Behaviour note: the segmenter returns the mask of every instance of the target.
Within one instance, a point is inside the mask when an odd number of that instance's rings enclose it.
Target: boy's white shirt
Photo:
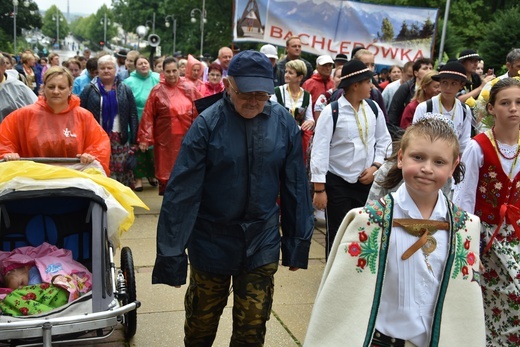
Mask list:
[[[460,152],[463,153],[471,138],[471,122],[473,117],[469,106],[463,104],[457,99],[455,99],[455,104],[451,111],[446,111],[443,105],[442,113],[444,116],[453,121],[460,145]],[[414,123],[421,119],[427,115],[427,107],[426,102],[422,102],[417,107],[415,111],[412,123]],[[441,113],[439,107],[439,99],[442,95],[440,94],[431,98],[432,104],[432,113]],[[463,107],[466,107],[466,116],[464,117]]]
[[[375,115],[367,102],[363,101],[358,111],[359,126],[363,132],[368,131],[367,146],[361,141],[353,107],[345,97],[340,97],[338,101],[338,117],[334,133],[331,104],[327,105],[321,114],[316,125],[310,162],[311,182],[320,183],[326,183],[326,175],[329,171],[352,184],[357,182],[361,173],[366,169],[370,167],[373,162],[383,163],[384,159],[391,148],[391,138],[387,128],[385,118],[376,102],[379,117]],[[366,123],[363,112],[363,108],[366,115]]]
[[[421,249],[416,252],[407,260],[401,260],[402,254],[419,239],[415,236],[411,235],[399,227],[393,227],[391,232],[388,250],[387,267],[383,287],[380,306],[376,322],[376,329],[389,336],[399,338],[413,342],[416,346],[424,346],[428,342],[434,307],[437,299],[441,276],[443,271],[448,249],[448,230],[439,230],[434,235],[437,242],[437,248],[427,257],[434,273],[428,269],[424,255]],[[422,215],[408,192],[405,183],[392,194],[394,201],[393,218],[406,218],[423,219]],[[446,221],[448,210],[445,198],[439,189],[437,202],[429,220]]]

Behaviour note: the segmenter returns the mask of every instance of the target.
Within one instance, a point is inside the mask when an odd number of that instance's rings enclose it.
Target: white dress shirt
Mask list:
[[[437,242],[437,248],[427,257],[432,270],[428,268],[424,254],[420,248],[407,260],[401,260],[402,254],[417,241],[418,237],[409,234],[400,227],[392,227],[388,249],[387,266],[383,286],[380,305],[376,321],[376,329],[386,335],[410,341],[419,347],[426,346],[429,338],[434,308],[438,294],[441,277],[447,256],[448,244],[448,231],[440,230],[433,235]],[[394,197],[393,218],[408,218],[423,219],[422,215],[403,184],[392,196]],[[446,221],[448,209],[446,199],[440,190],[436,205],[429,220]]]
[[[380,116],[375,116],[367,102],[364,100],[357,113],[359,128],[356,119],[354,108],[344,96],[338,99],[338,118],[334,135],[333,131],[333,123],[331,105],[327,105],[321,114],[317,122],[312,146],[310,166],[311,170],[311,182],[318,183],[326,183],[326,175],[328,171],[342,178],[352,184],[356,183],[361,173],[375,162],[382,163],[391,145],[391,138],[386,126],[384,114],[376,104]],[[358,130],[361,129],[364,138],[367,130],[366,146],[362,141]],[[365,121],[364,112],[367,116]]]
[[[442,106],[442,113],[439,107],[439,99],[441,96],[440,94],[431,98],[432,102],[432,113],[442,114],[447,118],[453,121],[460,145],[460,152],[463,153],[471,138],[471,124],[473,116],[471,110],[467,105],[463,104],[457,99],[455,99],[455,104],[452,110],[448,111]],[[422,102],[417,106],[412,123],[418,122],[417,121],[427,115],[427,107],[426,102]],[[463,107],[466,107],[466,116],[464,117]]]

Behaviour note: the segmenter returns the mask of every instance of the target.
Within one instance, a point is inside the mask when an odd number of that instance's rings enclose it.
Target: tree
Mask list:
[[[117,34],[117,30],[115,24],[115,17],[105,4],[94,14],[96,15],[91,15],[88,20],[87,29],[87,37],[91,42],[96,43],[104,41],[105,31],[105,25],[104,21],[106,16],[107,23],[106,24],[106,41],[108,42]]]
[[[505,63],[505,59],[509,51],[513,48],[518,47],[518,37],[520,37],[520,28],[518,24],[520,21],[520,6],[517,6],[510,9],[500,11],[495,14],[492,21],[486,25],[482,26],[483,32],[483,40],[480,41],[479,50],[480,53],[485,59],[486,66],[495,67],[495,74],[499,73],[498,67],[502,67]]]
[[[140,25],[145,25],[147,21],[152,21],[154,12],[156,20],[156,32],[161,38],[161,46],[163,54],[172,52],[173,40],[173,27],[166,28],[165,23],[166,15],[174,15],[177,21],[176,40],[176,50],[188,54],[198,55],[200,47],[200,12],[194,11],[195,23],[192,23],[190,14],[192,9],[200,7],[201,1],[185,0],[136,0],[112,0],[113,12],[116,20],[125,31],[135,33],[136,27]],[[206,1],[205,9],[207,14],[204,33],[204,52],[216,58],[219,47],[231,45],[232,41],[231,31],[232,19],[232,1]]]
[[[60,41],[68,35],[69,31],[69,27],[67,21],[65,17],[59,9],[53,4],[45,13],[43,19],[42,33],[47,36],[57,39],[57,34],[59,30],[59,35]]]
[[[427,38],[431,37],[434,33],[435,26],[434,25],[434,24],[429,17],[425,22],[422,29],[421,30],[420,34],[420,38]]]
[[[34,2],[30,2],[24,3],[24,1],[19,1],[16,19],[17,24],[16,28],[17,34],[17,45],[20,49],[27,45],[22,36],[22,29],[32,29],[41,28],[42,24],[42,19],[38,9],[38,5]],[[0,1],[0,49],[8,52],[12,52],[14,47],[13,43],[14,33],[13,17],[14,7],[11,1]],[[29,6],[25,6],[26,3]]]
[[[382,33],[380,39],[383,42],[389,42],[393,41],[394,37],[394,29],[392,24],[388,18],[389,17],[385,17],[382,22],[381,31]]]
[[[399,33],[396,38],[396,41],[403,41],[408,40],[409,34],[409,30],[406,22],[405,20],[402,24],[401,29]]]

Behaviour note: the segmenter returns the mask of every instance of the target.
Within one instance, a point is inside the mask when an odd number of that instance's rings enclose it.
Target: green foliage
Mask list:
[[[381,28],[381,34],[379,37],[380,41],[385,42],[391,42],[394,38],[394,29],[392,24],[389,19],[386,16],[383,20]]]
[[[56,39],[57,37],[57,33],[59,32],[60,41],[64,39],[68,35],[69,31],[69,26],[65,17],[61,11],[54,5],[45,12],[43,19],[43,25],[41,29],[42,33],[47,36]]]
[[[495,67],[496,70],[504,64],[507,53],[513,48],[518,47],[518,37],[520,37],[520,28],[517,23],[520,23],[520,6],[517,6],[510,9],[500,11],[495,14],[492,21],[485,26],[485,30],[483,34],[483,38],[478,46],[480,54],[482,54],[485,58],[486,67],[487,66]]]
[[[195,23],[192,23],[190,14],[193,9],[201,9],[202,1],[198,0],[112,0],[113,12],[115,19],[125,31],[135,33],[137,25],[145,25],[148,20],[150,28],[148,36],[151,32],[151,23],[155,11],[155,33],[160,35],[162,54],[171,54],[173,50],[173,26],[166,27],[165,22],[166,16],[172,15],[177,19],[176,42],[176,50],[181,51],[185,54],[190,53],[198,56],[200,52],[200,40],[201,34],[200,27],[200,12],[194,10]],[[231,45],[232,41],[231,31],[232,13],[232,1],[206,1],[205,6],[207,15],[204,27],[204,53],[216,58],[220,47]]]
[[[42,24],[42,19],[36,3],[32,2],[27,2],[27,7],[25,6],[24,1],[20,0],[17,9],[16,24],[17,38],[17,47],[21,49],[25,45],[27,44],[22,36],[22,29],[31,30],[29,29],[41,28]],[[14,49],[13,41],[14,35],[14,21],[13,17],[14,7],[11,0],[0,1],[0,49],[10,52]]]

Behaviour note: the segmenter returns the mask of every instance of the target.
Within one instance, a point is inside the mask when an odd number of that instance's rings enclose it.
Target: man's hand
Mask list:
[[[359,177],[359,182],[365,185],[371,184],[373,182],[374,178],[374,174],[377,169],[376,167],[372,166],[363,171]]]

